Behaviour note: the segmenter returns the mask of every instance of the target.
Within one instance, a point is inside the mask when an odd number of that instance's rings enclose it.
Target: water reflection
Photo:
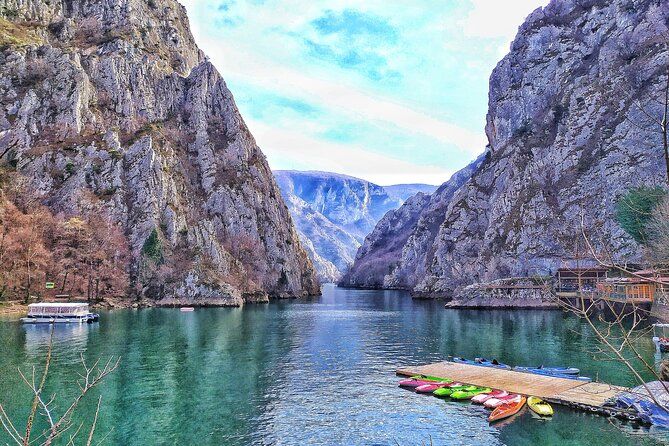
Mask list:
[[[396,366],[439,361],[450,355],[495,357],[514,364],[573,364],[616,384],[630,384],[633,377],[615,364],[597,362],[587,351],[594,338],[581,322],[558,311],[446,311],[439,302],[412,301],[405,293],[389,291],[356,291],[326,287],[321,298],[253,306],[242,309],[212,308],[183,314],[176,309],[127,310],[102,313],[100,325],[59,327],[55,336],[53,380],[57,389],[73,385],[79,353],[89,361],[114,355],[121,356],[121,366],[99,390],[104,400],[98,431],[109,436],[108,444],[138,445],[161,444],[242,445],[418,445],[432,438],[435,444],[477,445],[482,444],[654,444],[654,438],[627,424],[622,430],[602,418],[558,408],[553,421],[538,420],[526,412],[507,425],[488,425],[484,408],[461,403],[451,403],[396,388]],[[16,366],[28,367],[39,362],[48,344],[49,328],[0,323],[0,377],[0,401],[17,414],[27,397],[15,375]],[[84,412],[93,412],[94,397],[83,405]],[[641,349],[652,358],[653,345]]]
[[[36,359],[43,359],[48,347],[52,332],[53,330],[53,348],[54,356],[58,357],[60,361],[79,361],[80,355],[85,352],[89,337],[91,333],[99,329],[98,324],[78,324],[58,324],[54,325],[44,324],[21,324],[25,334],[24,342],[26,356]]]

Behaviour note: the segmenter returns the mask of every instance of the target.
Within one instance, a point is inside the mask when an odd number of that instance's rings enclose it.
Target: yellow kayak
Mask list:
[[[540,398],[532,396],[528,398],[527,403],[531,410],[538,414],[542,416],[553,416],[553,410],[551,406],[546,402]]]

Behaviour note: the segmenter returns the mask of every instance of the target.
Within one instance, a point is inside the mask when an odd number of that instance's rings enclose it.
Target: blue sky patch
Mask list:
[[[492,70],[506,53],[519,25],[528,14],[549,0],[515,0],[511,2],[496,2],[489,0],[415,0],[408,2],[334,0],[180,0],[186,7],[197,43],[220,71],[232,93],[244,118],[273,168],[327,170],[364,178],[382,184],[417,182],[440,184],[483,151],[487,142],[484,132],[488,97],[488,81]]]
[[[389,43],[397,41],[398,33],[397,29],[390,25],[388,21],[380,17],[354,10],[347,9],[340,12],[329,10],[321,17],[311,22],[312,26],[322,35],[341,34],[345,39],[350,39],[361,36],[373,36],[377,38],[381,38]]]

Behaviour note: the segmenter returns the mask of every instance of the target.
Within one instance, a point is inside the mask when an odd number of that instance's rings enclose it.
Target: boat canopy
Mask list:
[[[79,315],[84,315],[89,313],[89,305],[86,303],[37,303],[29,305],[29,309],[28,316],[65,316],[70,315],[74,316]]]

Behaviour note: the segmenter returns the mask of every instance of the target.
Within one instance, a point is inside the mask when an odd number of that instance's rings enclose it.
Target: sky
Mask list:
[[[316,170],[342,173],[384,185],[407,183],[441,184],[485,150],[486,140],[484,131],[490,72],[507,52],[520,24],[535,8],[546,5],[547,0],[275,0],[180,0],[186,7],[196,41],[221,73],[234,96],[244,118],[273,169]]]

